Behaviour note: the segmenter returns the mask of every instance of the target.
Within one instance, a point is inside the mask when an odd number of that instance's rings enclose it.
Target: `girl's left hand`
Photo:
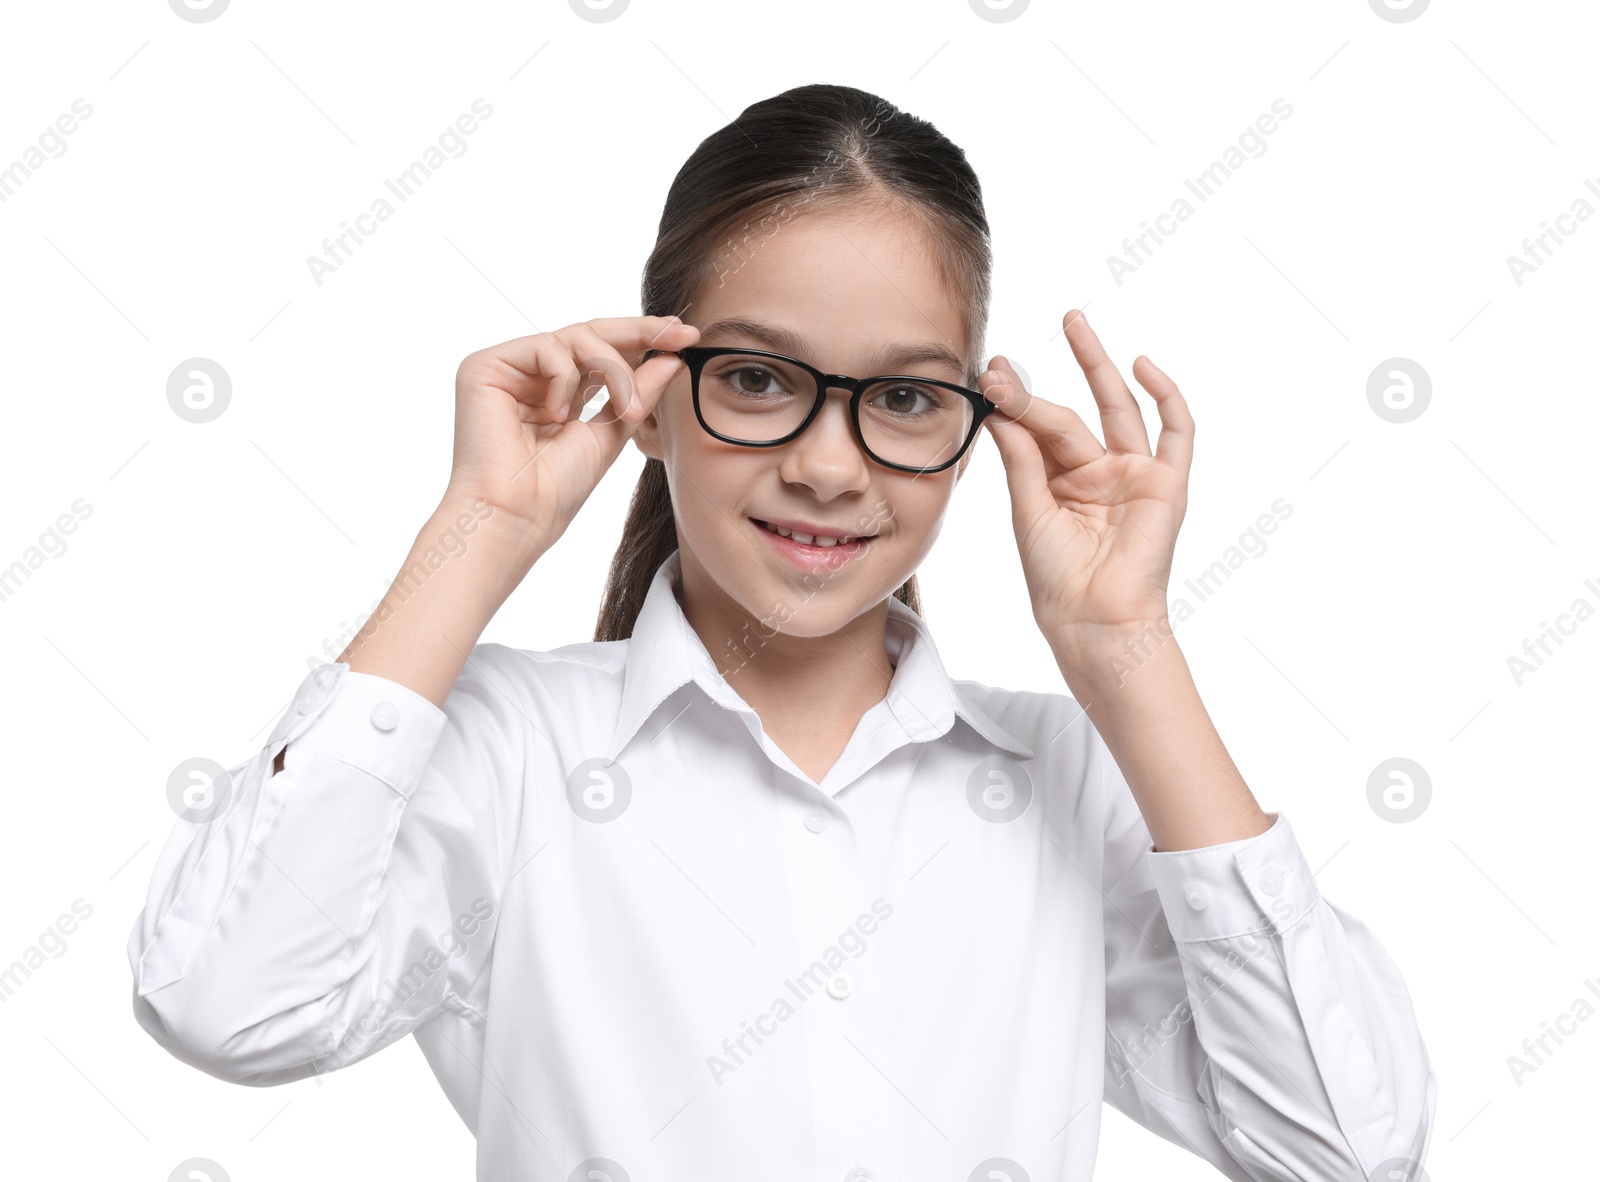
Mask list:
[[[1185,401],[1174,382],[1143,355],[1135,360],[1133,374],[1157,404],[1162,427],[1153,457],[1139,406],[1080,311],[1072,310],[1063,319],[1063,330],[1098,404],[1105,437],[1104,447],[1075,411],[1028,393],[1004,356],[997,356],[979,381],[980,391],[1000,409],[984,419],[1001,452],[1011,497],[1013,522],[1035,619],[1048,638],[1074,652],[1114,645],[1168,615],[1167,590],[1178,529],[1184,517],[1194,426]]]

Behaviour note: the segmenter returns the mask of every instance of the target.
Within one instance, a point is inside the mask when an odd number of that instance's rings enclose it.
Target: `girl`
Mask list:
[[[1414,1179],[1434,1127],[1435,1080],[1400,973],[1366,926],[1322,897],[1284,814],[1263,812],[1213,729],[1167,621],[1166,585],[1185,500],[1194,424],[1178,387],[1145,357],[1133,369],[1162,421],[1153,452],[1137,404],[1082,315],[1068,311],[1062,327],[1099,406],[1104,443],[1070,409],[1029,394],[1003,356],[982,365],[991,260],[979,185],[962,152],[928,124],[857,88],[810,84],[756,104],[700,145],[675,178],[643,281],[644,316],[589,320],[477,352],[460,365],[452,477],[385,601],[338,662],[312,672],[264,747],[188,805],[160,860],[129,946],[137,1020],[171,1053],[223,1079],[267,1086],[343,1067],[412,1033],[477,1142],[479,1179],[870,1182],[1091,1178],[1103,1100],[1235,1179]],[[948,678],[918,607],[917,571],[985,428],[1000,449],[1033,617],[1060,666],[1066,693],[1015,692]],[[476,641],[498,608],[557,540],[629,440],[646,456],[593,640],[539,653]],[[609,408],[581,419],[596,374]]]

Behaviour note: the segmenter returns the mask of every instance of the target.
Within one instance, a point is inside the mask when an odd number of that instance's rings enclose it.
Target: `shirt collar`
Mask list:
[[[748,713],[751,709],[718,670],[715,661],[687,619],[677,597],[682,587],[681,553],[675,548],[656,570],[633,629],[625,659],[622,703],[607,757],[614,760],[648,718],[672,694],[687,683],[694,682],[713,701],[730,710]],[[947,734],[958,715],[993,746],[1028,760],[1035,756],[1032,748],[1003,727],[956,686],[946,672],[926,622],[898,598],[889,597],[886,644],[895,666],[885,701],[911,741],[927,741]]]

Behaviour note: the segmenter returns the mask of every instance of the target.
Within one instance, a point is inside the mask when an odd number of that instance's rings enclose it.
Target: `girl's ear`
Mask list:
[[[659,424],[656,411],[652,411],[638,426],[631,437],[634,444],[642,454],[649,458],[665,460],[659,445]]]

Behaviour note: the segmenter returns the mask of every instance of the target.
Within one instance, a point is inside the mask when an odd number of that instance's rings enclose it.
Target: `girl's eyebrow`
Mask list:
[[[750,338],[761,342],[773,351],[797,358],[805,358],[812,353],[811,343],[802,336],[789,329],[742,317],[734,316],[719,319],[701,330],[701,340],[718,334]],[[873,364],[874,375],[893,373],[905,367],[925,362],[945,365],[959,373],[965,373],[965,363],[947,346],[931,342],[887,344],[878,353]]]

